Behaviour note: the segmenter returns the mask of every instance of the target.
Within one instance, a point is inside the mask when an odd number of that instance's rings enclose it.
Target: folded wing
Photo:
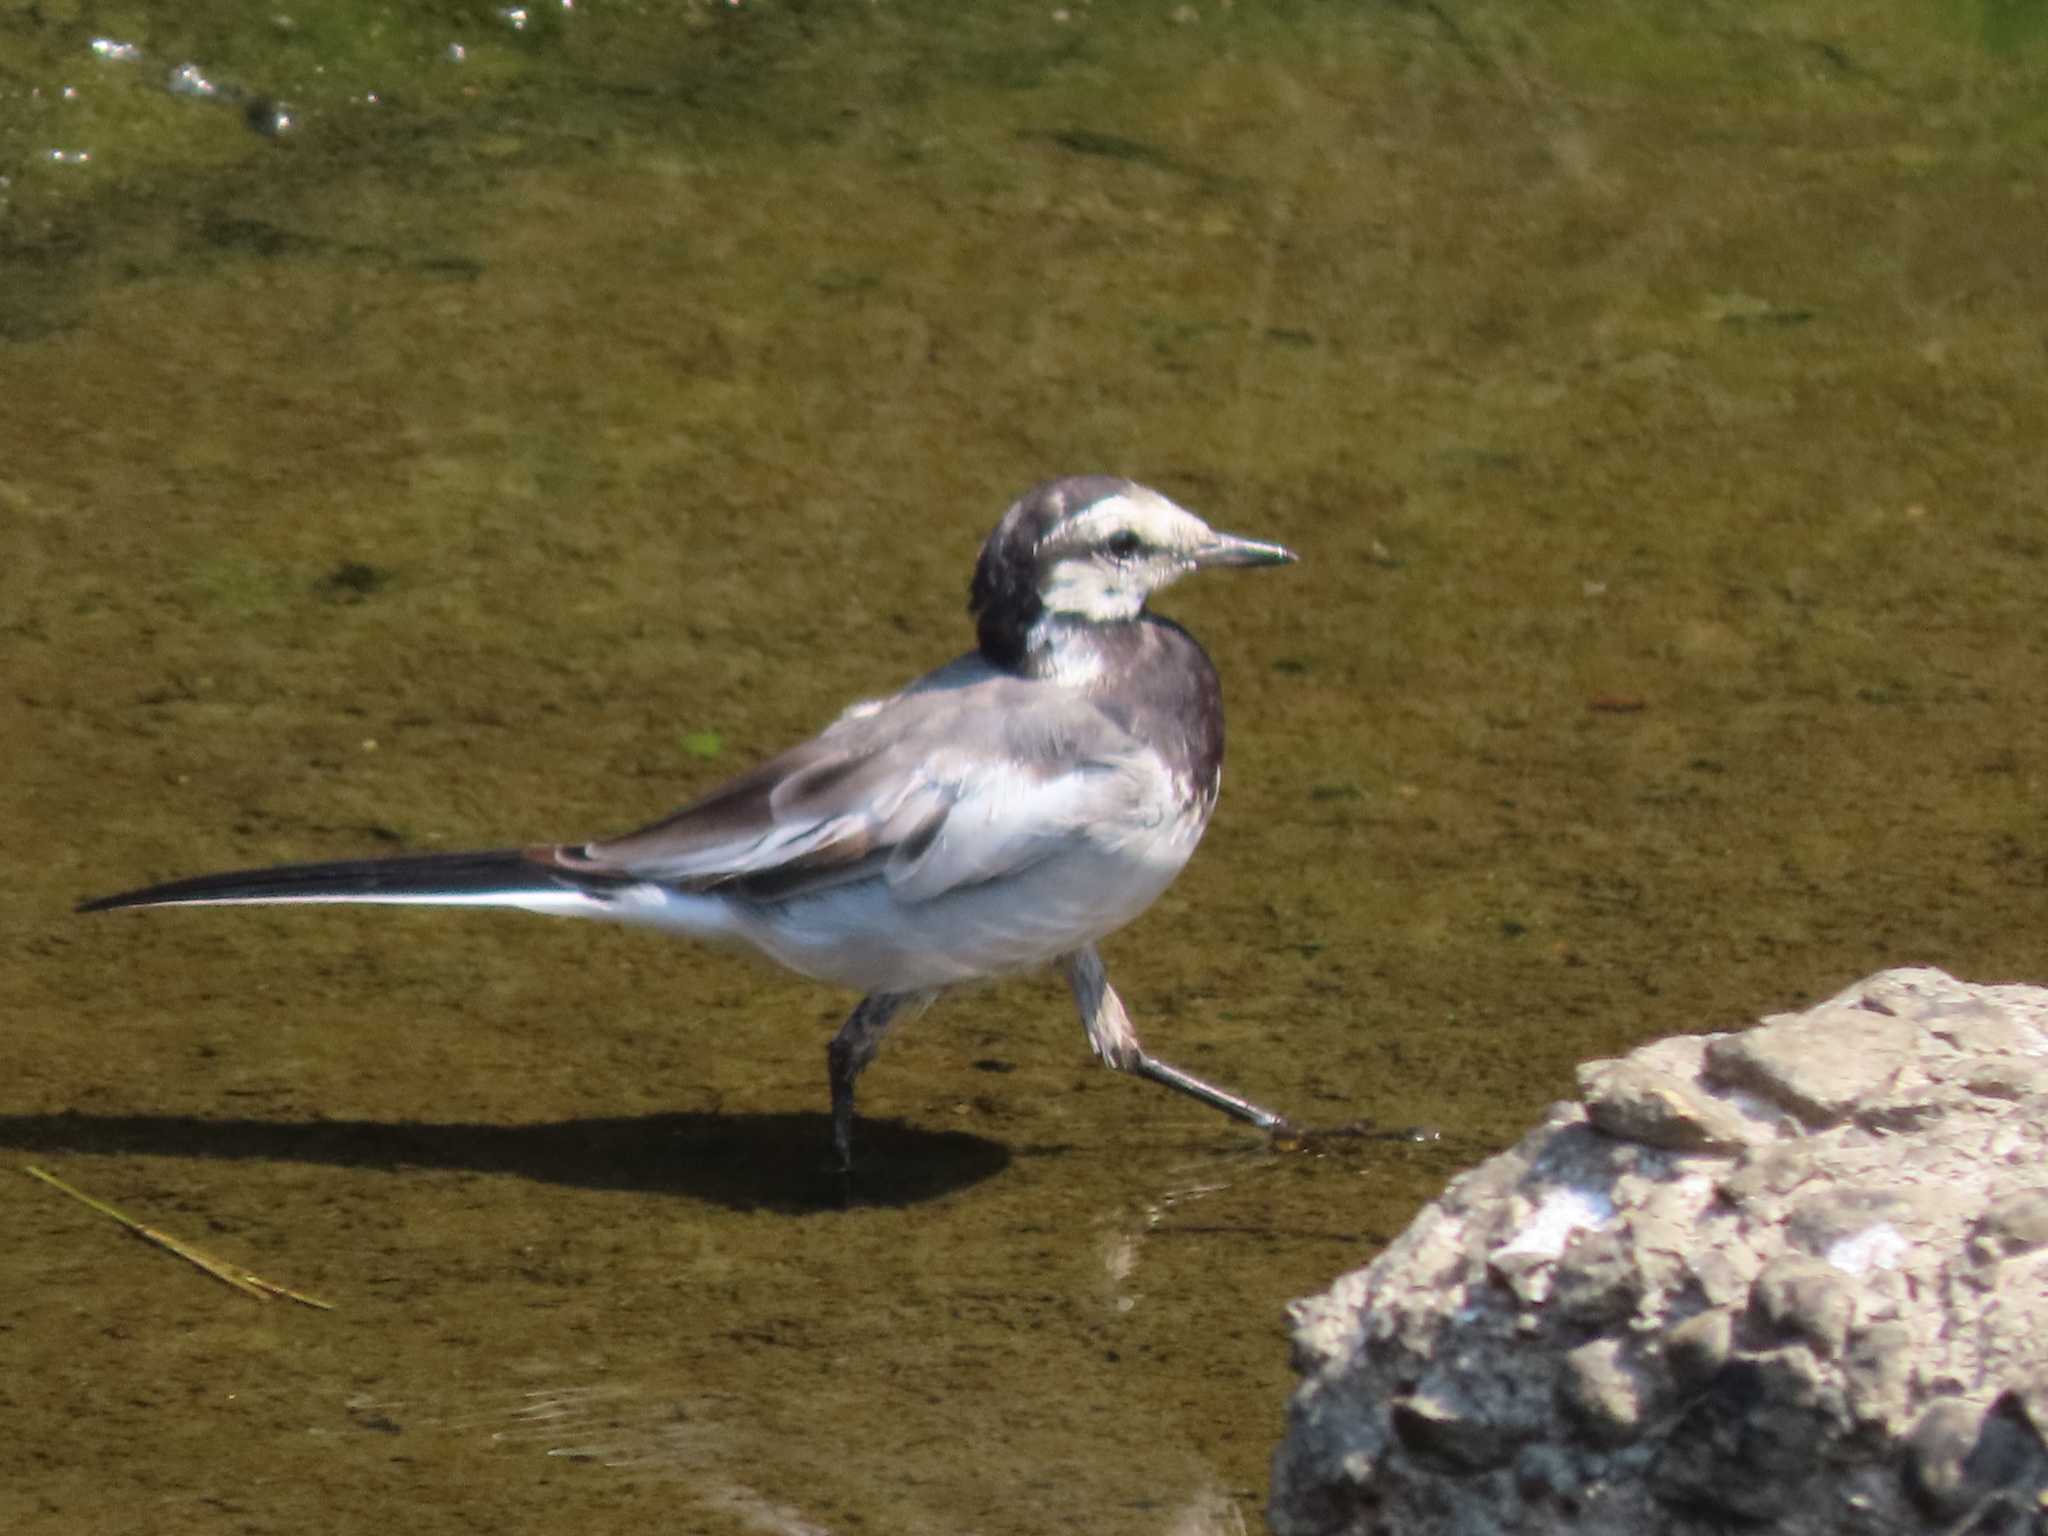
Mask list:
[[[916,903],[1017,871],[1089,837],[1094,827],[1125,825],[1142,797],[1141,746],[1080,695],[992,672],[956,677],[944,686],[918,688],[854,711],[812,741],[783,754],[657,823],[618,838],[554,850],[552,860],[567,874],[609,881],[642,880],[767,902],[795,899],[855,881],[886,880],[896,899]]]

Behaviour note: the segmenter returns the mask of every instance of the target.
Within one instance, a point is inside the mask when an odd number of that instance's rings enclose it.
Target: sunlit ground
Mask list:
[[[403,1529],[1189,1533],[1257,1528],[1288,1384],[1283,1304],[1369,1257],[1451,1173],[1520,1134],[1585,1058],[1799,1004],[1889,963],[1930,962],[1976,979],[2042,979],[2044,674],[2045,46],[2026,6],[1974,7],[1353,7],[763,6],[418,15],[335,5],[280,28],[257,9],[0,10],[0,743],[5,742],[1,1142],[128,1211],[340,1305],[332,1315],[248,1301],[24,1177],[0,1182],[1,1523],[10,1531]],[[585,837],[643,821],[965,646],[964,585],[979,540],[1013,494],[1053,472],[1129,472],[1233,529],[1299,548],[1299,568],[1192,582],[1164,603],[1216,656],[1233,731],[1222,811],[1188,875],[1105,954],[1150,1046],[1309,1123],[1438,1127],[1440,1142],[1345,1140],[1292,1152],[1096,1065],[1051,979],[956,995],[901,1034],[865,1081],[865,1183],[849,1209],[825,1175],[823,1044],[851,1001],[713,950],[501,915],[221,911],[71,917],[78,897],[238,862]],[[164,88],[191,61],[214,93]]]

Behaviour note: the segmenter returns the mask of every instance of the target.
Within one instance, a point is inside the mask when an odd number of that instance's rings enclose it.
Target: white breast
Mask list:
[[[1148,823],[1126,823],[995,880],[957,887],[929,901],[906,902],[884,879],[866,881],[784,904],[736,909],[731,916],[737,933],[774,960],[804,975],[864,991],[925,991],[1039,967],[1127,925],[1153,903],[1184,867],[1199,842],[1213,801],[1185,805]]]

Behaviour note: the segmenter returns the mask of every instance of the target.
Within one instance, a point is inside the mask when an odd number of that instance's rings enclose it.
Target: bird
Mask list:
[[[1195,570],[1292,564],[1298,556],[1280,545],[1218,531],[1164,495],[1126,478],[1094,473],[1047,480],[1014,501],[981,546],[968,593],[977,646],[885,697],[855,703],[824,729],[648,826],[596,841],[302,863],[197,875],[80,902],[80,913],[156,906],[349,903],[498,908],[618,922],[749,947],[789,970],[861,995],[827,1048],[833,1163],[851,1172],[856,1082],[893,1026],[953,986],[1054,966],[1065,976],[1093,1053],[1110,1067],[1163,1085],[1261,1129],[1285,1131],[1283,1116],[1149,1054],[1107,977],[1097,943],[1148,909],[1188,863],[1218,803],[1224,748],[1223,700],[1215,666],[1188,630],[1150,610],[1153,595]]]

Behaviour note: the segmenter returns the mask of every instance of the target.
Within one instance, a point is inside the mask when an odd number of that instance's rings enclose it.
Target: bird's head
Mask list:
[[[1055,480],[1034,488],[1013,504],[984,544],[974,573],[969,606],[977,620],[982,650],[1000,664],[1014,665],[1025,649],[1031,629],[1047,614],[1086,623],[1118,623],[1138,618],[1151,595],[1191,572],[1206,567],[1287,564],[1298,558],[1283,547],[1218,531],[1164,496],[1130,480],[1092,474]]]

